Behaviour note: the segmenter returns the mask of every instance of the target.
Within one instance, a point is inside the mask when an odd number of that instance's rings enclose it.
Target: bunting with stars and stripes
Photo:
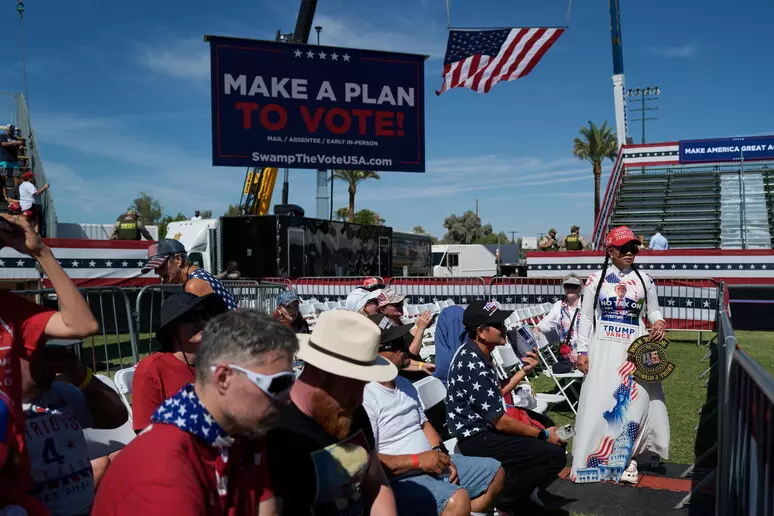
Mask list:
[[[140,286],[159,282],[158,278],[153,272],[143,275],[141,269],[147,259],[147,242],[132,242],[131,244],[69,239],[55,239],[49,244],[54,255],[67,274],[79,287],[102,286]],[[0,249],[0,280],[36,280],[40,278],[40,273],[36,267],[36,260],[29,256],[21,254],[8,247]],[[98,242],[102,245],[94,245]]]

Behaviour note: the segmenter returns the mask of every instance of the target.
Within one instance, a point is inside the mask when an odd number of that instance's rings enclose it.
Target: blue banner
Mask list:
[[[213,165],[246,167],[265,166],[281,168],[332,169],[425,172],[424,108],[424,63],[426,56],[334,47],[303,45],[209,36],[211,55]]]
[[[713,162],[751,160],[774,160],[774,136],[759,136],[757,137],[744,137],[702,140],[684,140],[679,142],[679,162],[686,163]]]

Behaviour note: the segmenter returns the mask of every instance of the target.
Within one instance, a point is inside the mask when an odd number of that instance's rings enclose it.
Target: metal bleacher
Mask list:
[[[771,243],[772,248],[774,248],[774,169],[767,169],[760,171],[763,178],[764,190],[766,201],[769,224],[769,229],[772,236]]]
[[[622,225],[630,226],[635,234],[650,236],[658,225],[664,225],[664,235],[669,240],[670,248],[720,248],[721,237],[720,216],[721,210],[720,187],[720,173],[709,171],[698,173],[673,173],[669,170],[659,171],[649,170],[647,174],[639,173],[639,168],[624,174],[609,224],[610,228]]]

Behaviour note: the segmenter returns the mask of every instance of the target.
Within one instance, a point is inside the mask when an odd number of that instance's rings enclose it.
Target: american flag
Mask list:
[[[612,452],[615,440],[609,436],[604,436],[600,443],[600,444],[596,451],[587,457],[587,467],[596,467],[607,462],[607,458]]]
[[[472,31],[468,30],[450,30],[443,70],[444,83],[438,95],[449,89],[457,87],[465,87],[481,93],[487,93],[497,82],[515,80],[529,74],[546,52],[561,35],[565,29],[553,28],[515,28],[505,29]]]

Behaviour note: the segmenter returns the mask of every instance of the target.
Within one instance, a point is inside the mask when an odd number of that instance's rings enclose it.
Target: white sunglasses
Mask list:
[[[270,375],[265,375],[257,373],[233,364],[228,364],[227,367],[243,374],[254,384],[269,397],[275,400],[283,400],[287,398],[296,379],[296,374],[292,371],[283,371]],[[212,373],[216,371],[216,366],[211,366]]]

